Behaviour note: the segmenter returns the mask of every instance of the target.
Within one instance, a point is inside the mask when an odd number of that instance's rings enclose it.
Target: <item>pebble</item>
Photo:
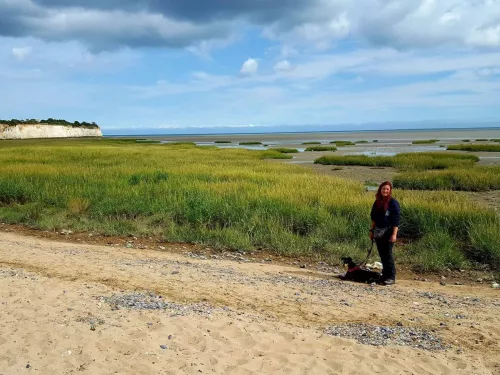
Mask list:
[[[119,295],[115,294],[110,297],[100,297],[101,300],[111,305],[113,310],[117,310],[120,308],[124,308],[136,310],[169,310],[176,316],[180,315],[185,316],[191,313],[196,313],[207,316],[211,315],[213,308],[209,305],[205,303],[199,303],[187,305],[183,305],[169,302],[152,292],[147,293],[141,293],[123,294]]]
[[[377,326],[365,324],[350,323],[330,327],[325,330],[325,334],[333,336],[356,339],[358,343],[367,345],[380,346],[392,345],[407,346],[432,351],[444,350],[448,347],[437,337],[423,329],[398,326],[399,327]]]
[[[165,350],[169,348],[168,347],[167,345],[160,345],[160,348]]]

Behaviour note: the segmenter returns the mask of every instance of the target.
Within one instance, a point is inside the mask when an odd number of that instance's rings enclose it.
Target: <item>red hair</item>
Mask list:
[[[381,184],[380,185],[376,194],[376,206],[378,210],[382,210],[385,211],[388,209],[390,200],[392,199],[392,193],[393,187],[391,182],[390,181],[386,181]],[[388,195],[389,196],[384,197],[381,192],[382,188],[387,185],[390,187],[390,191]]]

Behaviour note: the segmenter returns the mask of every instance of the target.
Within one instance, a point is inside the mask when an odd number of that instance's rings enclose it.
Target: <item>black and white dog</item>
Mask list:
[[[355,263],[353,261],[351,257],[344,257],[346,258],[341,258],[344,265],[347,265],[348,268],[346,274],[339,276],[341,280],[353,281],[357,282],[368,283],[379,282],[381,279],[381,274],[377,272],[362,268]]]

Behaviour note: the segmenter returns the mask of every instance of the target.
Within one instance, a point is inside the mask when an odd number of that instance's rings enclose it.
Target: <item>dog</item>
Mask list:
[[[351,257],[345,257],[341,259],[345,267],[346,264],[348,268],[346,274],[339,276],[341,280],[351,281],[365,283],[378,283],[381,279],[381,274],[377,272],[362,268],[355,263],[353,261]]]

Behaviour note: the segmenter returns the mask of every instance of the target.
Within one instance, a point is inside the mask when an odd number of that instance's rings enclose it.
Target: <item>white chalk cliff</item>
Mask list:
[[[92,128],[76,127],[61,125],[35,124],[21,124],[12,126],[3,124],[0,124],[0,139],[23,139],[46,138],[66,138],[89,137],[103,137],[100,128]]]

